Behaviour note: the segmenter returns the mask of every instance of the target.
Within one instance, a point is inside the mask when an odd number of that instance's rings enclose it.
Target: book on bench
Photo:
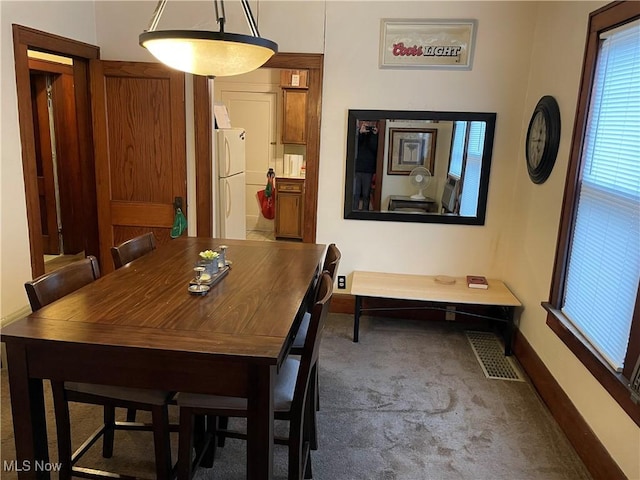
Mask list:
[[[482,276],[469,275],[465,278],[467,279],[467,284],[469,288],[484,289],[488,289],[488,283],[486,277]]]

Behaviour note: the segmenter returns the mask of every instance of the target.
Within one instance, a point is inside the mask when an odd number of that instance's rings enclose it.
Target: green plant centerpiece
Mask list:
[[[205,268],[205,271],[202,275],[202,281],[206,282],[207,281],[211,280],[212,276],[218,272],[218,259],[219,253],[215,251],[211,250],[206,250],[199,253],[200,261]]]

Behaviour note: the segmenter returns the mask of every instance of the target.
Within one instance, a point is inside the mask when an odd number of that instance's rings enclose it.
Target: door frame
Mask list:
[[[85,254],[99,255],[96,194],[89,86],[89,60],[100,58],[100,47],[12,23],[19,127],[21,143],[23,171],[32,274],[34,278],[44,273],[44,258],[37,181],[36,157],[30,88],[28,49],[33,49],[72,58],[73,62],[79,149],[82,161],[81,176],[83,204],[83,216],[85,232]]]
[[[263,68],[292,69],[303,69],[309,71],[309,82],[306,118],[307,131],[304,211],[303,242],[313,244],[316,240],[317,208],[319,169],[321,112],[323,70],[323,54],[277,53],[267,61]],[[211,207],[212,203],[212,173],[211,168],[213,127],[211,122],[210,103],[212,92],[208,92],[208,77],[194,76],[194,114],[197,210],[197,236],[213,236],[211,221],[212,215]]]

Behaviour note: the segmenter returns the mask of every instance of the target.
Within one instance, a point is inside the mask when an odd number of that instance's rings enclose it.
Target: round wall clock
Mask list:
[[[553,168],[557,155],[560,138],[561,122],[558,104],[553,96],[543,96],[537,104],[531,118],[528,128],[525,149],[528,174],[534,183],[541,184],[548,178]]]

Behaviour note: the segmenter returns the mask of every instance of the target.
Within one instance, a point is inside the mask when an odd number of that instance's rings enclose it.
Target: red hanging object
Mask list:
[[[265,189],[258,191],[257,194],[261,209],[262,214],[265,218],[270,220],[275,218],[275,188],[274,183],[275,173],[271,167],[267,173],[267,183]]]

